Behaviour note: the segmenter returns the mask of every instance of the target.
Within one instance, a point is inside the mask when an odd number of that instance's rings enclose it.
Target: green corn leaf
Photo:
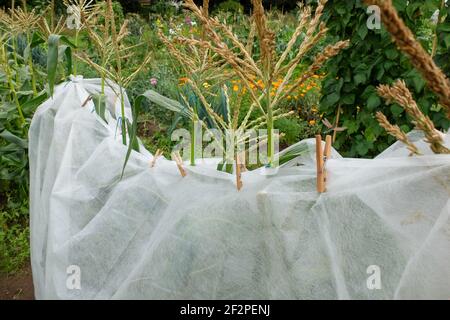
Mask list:
[[[23,57],[24,61],[28,61],[29,57],[31,53],[31,44],[28,44],[25,48],[23,53]]]
[[[39,35],[40,34],[36,32],[34,33],[33,33],[31,42],[30,47],[33,48],[37,47],[45,42],[44,38]]]
[[[217,171],[220,171],[225,172],[231,174],[233,173],[233,164],[227,163],[219,163],[217,166]]]
[[[92,96],[92,100],[94,104],[96,113],[106,122],[107,122],[105,114],[106,112],[106,99],[105,95],[100,93],[101,94],[99,94]]]
[[[76,49],[77,47],[74,43],[69,40],[66,36],[62,35],[60,35],[60,41],[65,44],[72,48]]]
[[[59,40],[61,36],[53,34],[49,36],[48,43],[47,67],[47,71],[48,79],[49,86],[50,96],[53,96],[54,88],[56,80],[57,67],[58,63],[58,58]]]
[[[47,67],[47,74],[49,86],[50,96],[53,96],[54,88],[56,80],[57,71],[57,67],[59,59],[60,50],[64,52],[66,58],[67,66],[67,70],[69,74],[72,73],[72,55],[71,48],[75,48],[77,47],[64,36],[53,34],[49,36],[48,41]],[[60,42],[64,43],[65,45],[62,50],[60,47]]]
[[[275,155],[275,162],[278,162],[278,166],[281,166],[289,161],[307,153],[308,153],[309,149],[307,144],[305,142],[301,142],[296,144],[295,144]]]
[[[12,143],[22,148],[22,149],[26,149],[28,148],[28,144],[27,140],[21,138],[13,134],[9,131],[8,130],[4,130],[4,131],[0,133],[0,137],[7,141],[8,142]]]
[[[23,111],[26,113],[30,113],[33,111],[48,98],[47,92],[45,90],[43,91],[35,97],[25,102],[22,106]]]
[[[65,52],[66,64],[67,74],[72,74],[73,69],[72,54],[72,50],[70,46],[67,46],[64,52]]]
[[[186,117],[191,117],[190,111],[178,101],[168,98],[152,90],[148,90],[143,94],[141,95],[146,98],[153,103],[159,106],[175,112],[180,114]]]
[[[133,123],[131,124],[127,118],[127,122],[129,137],[129,143],[126,155],[124,164],[122,169],[121,178],[122,179],[128,162],[130,157],[133,150],[139,152],[139,142],[137,136],[137,120],[139,112],[141,108],[142,102],[144,98],[144,95],[136,97],[134,105],[132,105],[132,109]]]
[[[24,150],[24,149],[15,144],[11,143],[10,144],[0,147],[0,156],[5,156],[12,153],[23,152]]]

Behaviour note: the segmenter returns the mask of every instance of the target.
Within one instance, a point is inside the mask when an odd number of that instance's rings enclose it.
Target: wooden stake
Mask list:
[[[156,160],[164,153],[159,149],[158,148],[154,156],[153,157],[152,161],[150,163],[150,167],[154,168],[153,167],[155,166]]]
[[[327,177],[326,162],[330,159],[331,153],[332,139],[331,135],[327,135],[326,137],[326,141],[324,150],[324,154],[323,173],[324,187],[324,191],[326,191]]]
[[[178,152],[174,152],[173,154],[172,152],[172,157],[176,163],[177,166],[179,170],[182,177],[184,177],[186,176],[186,172],[183,167],[183,163],[181,158]]]
[[[322,139],[321,135],[316,135],[316,158],[317,178],[317,192],[322,193],[324,192],[324,185],[323,166],[323,154],[322,143]]]

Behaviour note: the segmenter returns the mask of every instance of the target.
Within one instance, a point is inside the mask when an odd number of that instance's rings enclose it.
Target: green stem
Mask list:
[[[17,40],[15,36],[12,36],[12,48],[14,61],[16,69],[15,77],[16,83],[19,83],[19,74],[17,71],[19,66],[18,62],[17,53]]]
[[[74,49],[75,53],[76,53],[78,46],[79,31],[80,30],[76,29],[75,36],[75,46],[76,48]],[[73,75],[76,76],[77,74],[77,63],[74,63],[73,66]]]
[[[274,151],[273,130],[273,112],[271,104],[271,98],[270,94],[271,90],[271,84],[270,78],[266,83],[266,92],[267,114],[267,147],[268,165],[272,167]]]
[[[104,96],[105,92],[105,77],[104,73],[102,73],[101,80],[101,92]]]
[[[123,88],[121,84],[120,87],[120,91],[121,107],[121,111],[122,119],[121,123],[122,135],[122,141],[125,146],[127,144],[126,137],[126,127],[125,108],[124,97]]]
[[[102,71],[101,74],[101,92],[104,96],[105,92],[106,78],[105,72]],[[106,69],[106,65],[104,53],[102,53],[101,60],[101,66]]]
[[[30,47],[29,57],[28,58],[28,63],[30,71],[32,85],[33,95],[36,96],[37,96],[37,90],[36,81],[33,64],[32,57],[32,52],[30,36],[29,32],[27,32],[27,41]]]
[[[25,118],[19,101],[18,98],[12,78],[10,67],[8,61],[5,66],[7,79],[8,84],[11,92],[12,98],[15,104],[18,111],[21,126],[25,124]],[[6,60],[7,62],[7,58],[6,56]]]

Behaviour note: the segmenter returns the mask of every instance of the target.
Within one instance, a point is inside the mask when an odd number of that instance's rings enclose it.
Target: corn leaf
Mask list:
[[[53,96],[54,89],[56,78],[57,69],[58,61],[58,53],[59,41],[60,37],[61,36],[53,34],[49,36],[48,43],[47,66],[47,70],[48,80],[49,86],[50,96]]]
[[[175,112],[180,114],[186,117],[190,117],[192,115],[191,114],[188,108],[184,106],[179,102],[175,100],[165,97],[156,92],[152,90],[149,90],[145,92],[145,93],[141,95],[146,98],[153,103],[159,106]]]
[[[273,157],[275,158],[274,163],[278,163],[278,166],[281,166],[294,159],[300,156],[308,153],[309,149],[308,145],[304,142],[300,142],[289,147],[277,154]]]
[[[26,113],[30,113],[35,110],[38,106],[48,98],[47,92],[45,90],[40,93],[40,94],[33,98],[25,102],[22,106],[23,111]]]
[[[26,140],[19,137],[13,134],[9,131],[8,130],[4,130],[4,131],[0,133],[0,137],[9,142],[18,146],[23,149],[27,149],[28,147],[28,143]]]
[[[96,113],[106,122],[107,122],[105,114],[106,110],[106,99],[105,95],[100,93],[101,94],[99,94],[92,96],[92,100],[94,104]]]
[[[66,44],[63,51],[65,54],[67,64],[67,68],[69,75],[72,71],[72,55],[71,48],[75,48],[77,47],[64,36],[53,34],[51,34],[48,39],[47,69],[47,74],[49,86],[50,96],[53,96],[54,88],[56,81],[58,61],[59,61],[60,42]]]
[[[142,95],[135,98],[135,102],[132,106],[133,123],[130,123],[127,118],[126,122],[128,127],[129,141],[128,147],[126,155],[124,164],[122,170],[121,179],[122,179],[128,162],[130,157],[133,150],[139,152],[139,141],[137,135],[137,120],[139,111],[141,107],[144,96]]]

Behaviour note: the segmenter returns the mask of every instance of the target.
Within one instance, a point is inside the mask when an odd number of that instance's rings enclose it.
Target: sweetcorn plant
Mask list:
[[[120,120],[123,145],[127,145],[127,132],[130,139],[129,145],[138,151],[138,145],[130,119],[127,119],[125,113],[125,90],[140,72],[151,61],[152,53],[148,52],[140,65],[133,69],[129,68],[125,70],[124,65],[124,61],[134,55],[136,48],[143,45],[143,43],[135,44],[129,44],[125,41],[128,34],[128,20],[124,20],[123,24],[118,28],[115,18],[112,1],[108,0],[106,6],[101,6],[87,12],[79,2],[74,1],[81,20],[88,33],[88,35],[93,44],[100,61],[97,62],[84,52],[76,52],[75,56],[95,69],[101,75],[102,81],[102,94],[104,94],[104,86],[106,82],[120,99],[121,105],[121,116]],[[100,96],[95,100],[99,104],[105,104],[105,99]],[[109,83],[108,79],[114,81],[119,85],[118,92],[114,86]]]
[[[252,0],[253,14],[246,22],[249,34],[246,39],[239,38],[230,26],[216,18],[210,17],[206,9],[209,1],[204,1],[203,7],[198,7],[193,0],[186,0],[184,4],[200,23],[202,31],[199,35],[193,34],[185,35],[172,32],[169,39],[163,35],[162,39],[174,57],[179,60],[186,70],[186,83],[191,86],[202,102],[210,116],[222,130],[232,129],[239,134],[250,128],[267,127],[267,149],[269,165],[274,161],[274,120],[289,116],[293,112],[284,112],[281,106],[297,92],[300,87],[313,77],[326,61],[348,45],[348,41],[339,41],[326,47],[312,59],[312,63],[306,68],[301,68],[306,56],[324,37],[327,31],[325,25],[320,22],[326,0],[320,0],[314,14],[310,7],[300,7],[300,14],[295,30],[287,43],[283,44],[284,50],[277,52],[277,44],[275,35],[271,28],[261,0]],[[203,88],[195,78],[199,71],[199,66],[205,66],[208,73],[214,75],[239,81],[239,88],[236,83],[230,85],[231,89],[223,81],[218,83],[226,97],[227,122],[206,97],[217,94],[217,88],[207,82]],[[205,53],[204,58],[193,63],[191,56],[197,56],[196,51]],[[241,90],[245,94],[233,94]],[[253,50],[256,44],[259,50]],[[188,106],[189,110],[196,112]]]

